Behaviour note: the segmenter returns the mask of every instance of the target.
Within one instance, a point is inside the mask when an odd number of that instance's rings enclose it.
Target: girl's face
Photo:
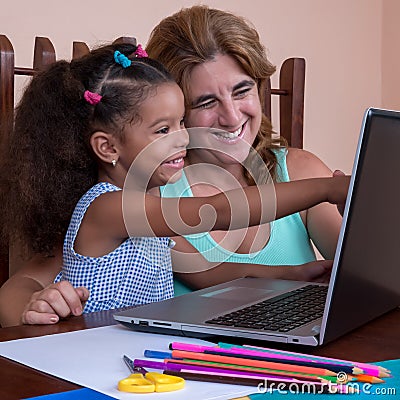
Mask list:
[[[191,73],[187,101],[189,105],[185,119],[186,128],[199,127],[216,128],[207,130],[207,135],[197,135],[195,129],[191,137],[191,146],[196,155],[200,157],[202,161],[207,161],[216,164],[230,164],[244,161],[254,141],[260,127],[262,114],[260,101],[256,83],[231,56],[218,54],[214,59],[194,67]],[[209,148],[214,148],[220,151],[194,149],[203,146]]]
[[[169,182],[174,182],[180,178],[188,143],[188,135],[184,127],[184,99],[182,91],[176,83],[166,83],[157,87],[155,92],[150,94],[146,100],[141,104],[139,112],[140,120],[134,124],[127,126],[124,131],[125,140],[121,144],[118,162],[128,171],[130,167],[130,174],[134,174],[135,178],[148,182],[147,189],[165,184]]]

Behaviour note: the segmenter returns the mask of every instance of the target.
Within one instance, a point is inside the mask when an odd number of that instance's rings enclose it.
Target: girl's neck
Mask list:
[[[232,189],[231,185],[246,187],[248,184],[244,174],[244,169],[240,163],[233,163],[231,164],[214,162],[210,163],[205,162],[200,156],[196,154],[196,151],[189,151],[186,160],[186,167],[185,172],[190,183],[202,182],[219,187],[223,190],[227,190]],[[224,183],[230,182],[227,188],[221,188],[225,186]]]
[[[107,182],[117,187],[122,188],[123,188],[125,180],[125,178],[123,178],[123,179],[116,174],[115,173],[111,173],[108,171],[104,169],[100,169],[98,175],[98,182]]]
[[[107,182],[119,188],[123,189],[125,184],[126,184],[126,175],[124,176],[118,176],[117,174],[111,173],[106,173],[108,172],[104,170],[100,170],[98,176],[98,182]],[[138,181],[133,182],[133,180],[130,180],[127,185],[128,188],[138,190],[136,191],[146,192],[151,189],[151,186],[144,187],[145,185],[144,183],[142,187],[138,182]]]

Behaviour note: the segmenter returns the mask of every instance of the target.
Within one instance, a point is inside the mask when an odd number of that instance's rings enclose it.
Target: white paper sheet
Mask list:
[[[0,354],[5,357],[60,378],[98,391],[118,399],[144,399],[143,394],[124,393],[117,390],[117,384],[119,380],[128,376],[130,372],[121,358],[125,354],[132,358],[144,358],[143,354],[145,349],[168,351],[169,342],[176,341],[196,344],[209,343],[198,339],[135,332],[119,325],[109,326],[53,335],[15,340],[6,342],[0,342]],[[243,386],[191,381],[186,380],[185,388],[174,392],[145,394],[146,399],[161,398],[167,400],[184,400],[229,399],[256,392],[256,388]]]

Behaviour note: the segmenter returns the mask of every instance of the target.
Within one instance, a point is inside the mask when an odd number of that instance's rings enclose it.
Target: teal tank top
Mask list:
[[[208,232],[197,234],[184,236],[186,240],[190,243],[210,262],[224,262],[247,263],[270,265],[298,265],[317,260],[306,229],[299,213],[296,213],[272,222],[270,238],[264,248],[257,252],[245,254],[230,252],[219,245],[211,236]],[[183,170],[181,179],[173,184],[169,184],[160,188],[161,197],[194,197],[186,176]],[[281,182],[286,182],[290,181],[287,169],[286,160],[286,149],[280,149],[275,151],[278,160],[277,173],[277,180]],[[175,296],[192,291],[176,279],[174,279],[174,286]]]

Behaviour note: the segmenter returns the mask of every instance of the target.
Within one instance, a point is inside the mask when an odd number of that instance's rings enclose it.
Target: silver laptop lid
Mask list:
[[[326,343],[394,308],[400,304],[400,267],[399,263],[400,235],[400,186],[398,182],[400,170],[400,112],[370,108],[365,113],[355,158],[349,190],[330,283],[321,331],[320,343]]]

